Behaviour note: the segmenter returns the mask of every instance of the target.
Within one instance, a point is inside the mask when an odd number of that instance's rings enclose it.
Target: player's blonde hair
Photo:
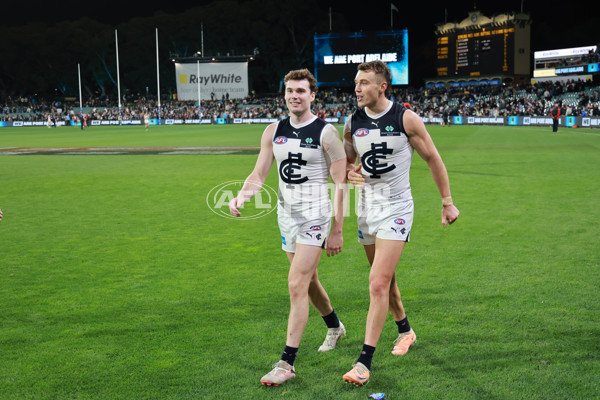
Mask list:
[[[286,74],[284,78],[284,83],[286,86],[288,81],[293,80],[299,81],[303,80],[307,80],[309,82],[309,86],[311,93],[316,93],[317,89],[317,82],[315,78],[311,72],[307,69],[300,69],[298,70],[293,70]]]
[[[385,91],[385,95],[388,99],[391,96],[392,76],[391,72],[388,66],[384,62],[377,60],[373,61],[362,63],[357,67],[359,71],[365,71],[363,72],[373,71],[377,76],[381,78],[381,81],[385,80],[387,86]]]

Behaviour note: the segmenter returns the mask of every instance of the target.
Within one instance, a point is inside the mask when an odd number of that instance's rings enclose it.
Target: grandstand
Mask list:
[[[578,121],[573,125],[598,127],[600,116],[600,86],[591,81],[574,81],[544,82],[523,86],[490,86],[436,87],[425,89],[395,88],[393,95],[396,102],[410,102],[414,110],[428,123],[438,123],[444,113],[458,117],[485,117],[504,118],[504,124],[508,124],[508,117],[547,117],[551,107],[559,103],[563,108],[563,115],[580,118],[593,118],[588,125]],[[257,97],[253,95],[242,99],[210,100],[202,103],[203,123],[233,123],[266,122],[287,116],[281,96]],[[46,125],[49,115],[67,125],[72,124],[73,116],[80,114],[78,103],[42,100],[17,99],[0,104],[0,125],[11,126]],[[320,91],[314,106],[316,114],[331,122],[340,123],[355,110],[355,102],[351,90],[330,89]],[[193,101],[177,101],[166,98],[162,102],[162,116],[167,124],[197,123],[197,103]],[[88,126],[109,121],[119,121],[118,105],[106,100],[89,99],[81,110],[88,118]],[[140,124],[146,111],[157,122],[156,99],[141,97],[127,100],[123,105],[122,114],[123,122],[127,124]]]
[[[589,46],[584,47],[539,51],[535,52],[535,64],[533,74],[532,82],[555,81],[592,80],[599,70],[600,54],[598,51],[598,46]]]
[[[399,103],[410,102],[412,110],[419,114],[426,123],[439,123],[444,115],[452,116],[455,124],[476,123],[474,118],[494,118],[494,124],[514,125],[515,118],[537,117],[538,124],[550,126],[549,109],[558,103],[563,109],[562,116],[577,120],[561,119],[561,125],[600,127],[600,78],[598,45],[568,49],[536,51],[533,72],[529,64],[531,22],[527,13],[509,13],[488,17],[475,9],[462,22],[438,24],[435,32],[437,37],[436,60],[438,76],[425,81],[425,87],[417,88],[401,85],[393,86],[393,99]],[[228,86],[233,77],[248,90],[247,64],[252,56],[226,57],[222,60],[196,56],[189,58],[172,58],[181,66],[193,66],[186,70],[176,71],[176,82],[188,91],[187,96],[178,93],[160,96],[161,112],[157,108],[158,100],[146,91],[146,96],[123,96],[121,110],[116,100],[105,97],[85,97],[82,108],[74,96],[59,100],[40,98],[6,98],[0,105],[0,126],[26,126],[47,125],[48,118],[55,119],[59,125],[76,125],[80,113],[86,116],[89,125],[141,124],[146,114],[150,114],[151,124],[198,124],[257,123],[271,122],[287,116],[281,94],[258,96],[252,90],[247,97],[236,97],[232,86]],[[331,123],[341,123],[356,109],[351,80],[345,80],[343,85],[328,87],[320,81],[314,112]],[[338,65],[325,64],[314,68],[339,77]],[[221,68],[239,64],[245,68],[230,74],[222,74]],[[350,43],[342,42],[348,55],[355,50]],[[339,35],[327,36],[328,49]],[[407,49],[403,48],[398,57],[406,56]],[[406,39],[405,31],[397,31],[398,35]],[[348,64],[348,71],[354,71],[356,66]],[[517,120],[517,125],[527,124],[526,120]],[[200,121],[198,103],[202,117]]]

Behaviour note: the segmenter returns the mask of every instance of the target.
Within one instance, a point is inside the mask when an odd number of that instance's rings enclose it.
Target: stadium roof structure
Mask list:
[[[512,13],[498,14],[490,18],[484,15],[479,11],[471,11],[467,18],[458,23],[449,23],[437,24],[435,33],[439,35],[451,32],[462,31],[466,31],[474,29],[478,29],[489,26],[500,26],[509,23],[526,22],[530,21],[530,16],[525,13]]]
[[[218,55],[216,56],[202,56],[198,55],[182,57],[176,54],[171,54],[170,57],[171,61],[175,63],[212,63],[235,62],[247,62],[255,60],[256,56],[254,55],[245,55],[233,56],[229,55],[223,56]]]

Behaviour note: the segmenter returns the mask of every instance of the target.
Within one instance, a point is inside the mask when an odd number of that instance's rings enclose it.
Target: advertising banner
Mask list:
[[[201,101],[210,100],[219,100],[224,98],[235,99],[245,98],[248,94],[248,62],[223,62],[221,63],[175,63],[175,68],[177,87],[177,98],[180,100],[198,100],[198,90],[200,90],[200,97]]]

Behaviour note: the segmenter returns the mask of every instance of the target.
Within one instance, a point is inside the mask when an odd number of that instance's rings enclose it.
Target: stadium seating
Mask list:
[[[600,116],[600,87],[590,82],[545,83],[523,87],[497,86],[484,86],[461,88],[416,89],[408,87],[394,87],[393,99],[398,102],[409,102],[413,110],[422,116],[439,117],[446,112],[451,115],[474,116],[547,116],[550,108],[556,104],[561,104],[568,115],[578,116],[585,112],[591,116]],[[285,105],[281,96],[274,94],[260,97],[254,96],[239,100],[215,100],[202,102],[202,113],[204,118],[253,118],[280,118],[286,115]],[[50,114],[58,120],[68,120],[75,114],[80,114],[79,102],[66,103],[41,99],[31,101],[21,98],[13,100],[7,99],[0,106],[0,121],[46,121]],[[312,111],[323,117],[347,116],[355,110],[356,106],[352,90],[327,89],[319,92]],[[117,120],[119,116],[118,104],[107,99],[86,99],[83,111],[91,120]],[[140,98],[129,99],[121,108],[121,119],[141,119],[147,111],[153,119],[158,117],[157,102],[153,99]],[[194,101],[175,101],[166,99],[162,102],[161,115],[162,119],[197,119],[198,111]]]

